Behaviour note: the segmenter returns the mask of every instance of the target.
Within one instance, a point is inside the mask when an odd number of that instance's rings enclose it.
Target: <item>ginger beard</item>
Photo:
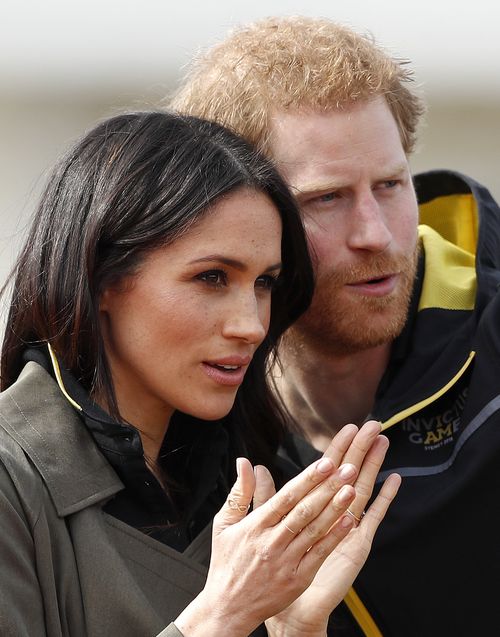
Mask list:
[[[304,347],[311,347],[332,355],[347,355],[375,347],[391,341],[400,334],[406,321],[417,267],[419,249],[418,244],[412,255],[378,255],[362,263],[346,265],[341,264],[332,272],[317,274],[315,292],[311,305],[304,315],[287,331],[284,340],[285,347],[297,353]],[[380,278],[388,273],[399,273],[398,283],[392,293],[384,296],[372,296],[360,294],[346,288],[346,284]]]

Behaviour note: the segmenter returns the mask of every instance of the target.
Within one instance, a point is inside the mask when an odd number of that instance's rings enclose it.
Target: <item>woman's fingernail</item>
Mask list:
[[[241,465],[242,458],[237,458],[236,461],[236,467],[237,475],[238,479],[240,477]]]
[[[332,460],[328,458],[323,458],[318,462],[317,466],[317,470],[321,473],[328,473],[332,470],[334,465],[333,464]]]
[[[343,479],[349,479],[355,476],[356,470],[354,466],[354,465],[348,463],[343,465],[342,465],[339,470],[339,476]]]

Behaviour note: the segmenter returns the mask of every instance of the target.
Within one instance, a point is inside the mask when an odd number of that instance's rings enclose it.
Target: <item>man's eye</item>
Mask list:
[[[330,192],[322,195],[316,199],[320,202],[328,202],[338,198],[338,193],[334,192]]]
[[[211,270],[200,273],[196,278],[212,286],[217,287],[225,285],[227,282],[227,278],[226,273],[221,270]]]
[[[392,188],[393,188],[398,184],[398,180],[392,179],[394,180],[387,180],[384,182],[384,186],[389,189]]]

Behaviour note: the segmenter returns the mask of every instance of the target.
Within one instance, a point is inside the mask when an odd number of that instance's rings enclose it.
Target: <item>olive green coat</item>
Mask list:
[[[103,512],[102,504],[124,486],[96,446],[90,434],[48,373],[34,362],[29,362],[14,385],[0,395],[0,634],[4,637],[153,637],[178,637],[182,634],[170,623],[204,586],[210,547],[210,528],[206,529],[183,554],[177,552]]]

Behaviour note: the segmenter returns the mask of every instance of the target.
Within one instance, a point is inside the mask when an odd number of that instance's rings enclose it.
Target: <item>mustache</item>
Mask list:
[[[371,256],[358,263],[340,263],[333,271],[323,274],[320,279],[321,284],[325,283],[338,287],[343,285],[384,278],[389,275],[404,273],[412,270],[417,257],[417,251],[410,255],[382,254]]]

